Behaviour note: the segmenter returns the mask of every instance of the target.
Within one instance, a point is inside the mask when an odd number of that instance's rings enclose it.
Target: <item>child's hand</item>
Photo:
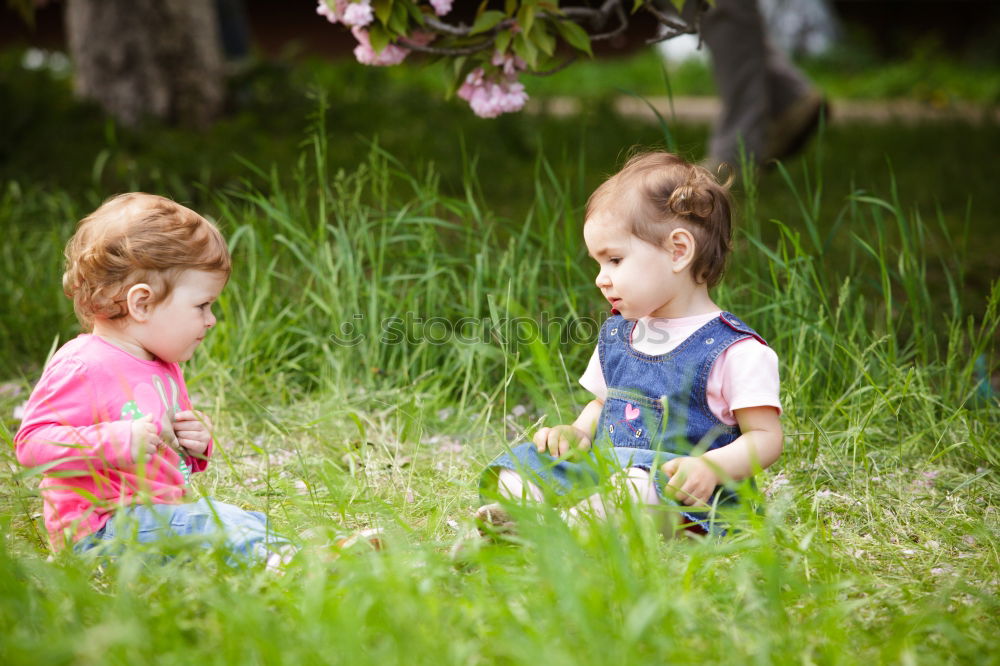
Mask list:
[[[720,481],[716,472],[708,462],[700,457],[677,457],[661,465],[662,472],[670,477],[667,487],[668,494],[672,490],[676,499],[689,506],[706,504],[715,488]]]
[[[211,440],[210,430],[212,426],[209,420],[201,411],[185,410],[175,414],[173,422],[174,431],[177,437],[179,445],[194,456],[204,456]]]
[[[163,443],[152,420],[152,415],[147,415],[131,422],[131,435],[130,450],[131,458],[136,464],[149,462]]]
[[[589,435],[573,425],[560,425],[552,427],[543,427],[534,435],[533,442],[539,452],[547,452],[554,457],[561,457],[574,450],[585,451],[591,447],[591,441]]]

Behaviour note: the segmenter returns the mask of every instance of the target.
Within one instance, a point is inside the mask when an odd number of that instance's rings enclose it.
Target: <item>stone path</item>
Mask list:
[[[900,123],[907,125],[946,121],[963,121],[973,125],[1000,124],[1000,107],[990,108],[971,103],[961,102],[940,106],[913,100],[832,100],[831,124],[838,125],[856,123]],[[674,97],[672,106],[667,96],[645,98],[666,119],[674,118],[681,123],[701,124],[712,123],[720,113],[720,103],[716,97]],[[576,115],[581,112],[584,102],[573,97],[557,97],[541,100],[530,100],[526,110],[535,113],[547,113],[558,116]],[[645,102],[634,97],[622,96],[615,100],[614,107],[621,115],[656,123],[656,116]]]

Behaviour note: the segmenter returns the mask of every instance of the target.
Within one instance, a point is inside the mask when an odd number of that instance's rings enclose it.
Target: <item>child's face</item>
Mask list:
[[[153,307],[146,320],[135,325],[132,332],[136,340],[147,352],[165,362],[181,362],[189,360],[207,332],[217,321],[211,309],[226,283],[226,276],[222,273],[188,269],[179,275],[169,296]]]
[[[587,220],[584,229],[584,235],[589,254],[599,263],[599,271],[595,283],[614,308],[627,319],[634,320],[649,316],[658,317],[679,316],[671,312],[670,305],[683,285],[679,272],[675,269],[673,255],[665,249],[651,244],[631,234],[623,222],[604,214],[596,213]]]

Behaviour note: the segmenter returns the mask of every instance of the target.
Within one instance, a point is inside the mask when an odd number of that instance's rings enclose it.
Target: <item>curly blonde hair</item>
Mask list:
[[[64,291],[73,301],[76,315],[85,329],[91,329],[95,318],[120,319],[127,314],[126,293],[131,286],[141,283],[149,284],[153,291],[152,304],[160,303],[169,296],[180,273],[188,269],[225,273],[227,280],[232,268],[227,244],[218,229],[201,215],[164,197],[138,192],[117,195],[107,200],[95,211],[81,220],[65,249],[66,266],[62,281]]]
[[[695,240],[695,255],[691,268],[695,281],[713,286],[721,280],[731,245],[731,202],[728,189],[732,178],[722,183],[707,169],[687,162],[674,154],[660,151],[636,154],[629,159],[621,170],[598,187],[587,200],[586,219],[599,212],[610,215],[625,222],[630,232],[639,238],[661,248],[672,230],[680,226],[691,232]]]

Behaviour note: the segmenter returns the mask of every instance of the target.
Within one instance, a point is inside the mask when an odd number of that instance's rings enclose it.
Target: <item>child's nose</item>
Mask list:
[[[213,327],[217,321],[216,317],[210,309],[206,321],[206,327],[209,328]]]
[[[598,273],[595,282],[596,286],[600,288],[606,287],[610,286],[611,282],[609,277],[603,270]]]

